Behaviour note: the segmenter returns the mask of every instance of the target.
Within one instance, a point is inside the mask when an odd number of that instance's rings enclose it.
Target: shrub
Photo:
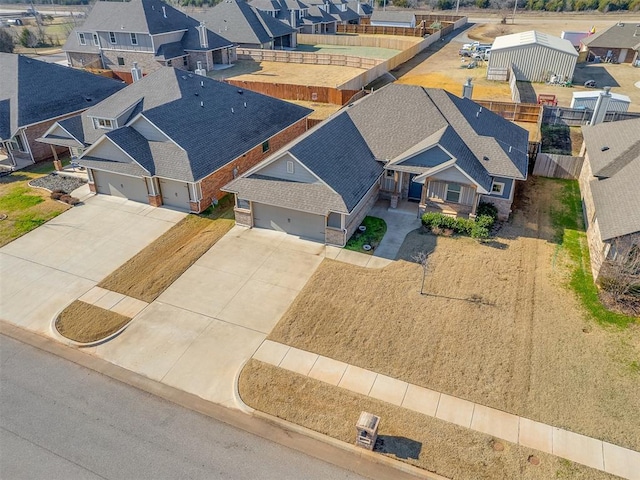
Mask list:
[[[498,216],[498,210],[496,206],[490,203],[485,202],[481,202],[477,208],[477,212],[478,217],[483,216],[489,216],[493,219],[494,223]]]
[[[61,200],[61,197],[67,194],[64,191],[60,190],[55,190],[51,192],[51,199],[56,200]]]
[[[422,224],[426,227],[431,229],[432,233],[439,234],[450,230],[458,234],[467,235],[477,239],[484,239],[489,237],[490,230],[494,223],[494,217],[486,213],[480,215],[475,219],[454,218],[437,212],[428,212],[422,215]],[[484,211],[494,212],[497,215],[497,210],[494,211],[489,208],[485,208]]]
[[[59,199],[61,201],[68,204],[73,206],[78,204],[81,201],[79,199],[68,194],[62,194]]]

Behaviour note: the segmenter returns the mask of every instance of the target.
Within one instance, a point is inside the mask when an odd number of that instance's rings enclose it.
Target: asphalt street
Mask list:
[[[168,402],[73,363],[7,337],[0,335],[0,478],[13,479],[222,479],[356,479],[364,478]]]

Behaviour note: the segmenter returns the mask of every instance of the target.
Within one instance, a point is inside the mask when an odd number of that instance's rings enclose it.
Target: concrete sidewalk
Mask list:
[[[255,353],[254,359],[367,396],[399,406],[501,439],[563,458],[631,480],[640,480],[640,453],[599,440],[548,425],[428,389],[322,356],[272,341],[266,340]]]

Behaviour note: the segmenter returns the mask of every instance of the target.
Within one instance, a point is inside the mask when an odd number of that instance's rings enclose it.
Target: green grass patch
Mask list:
[[[227,194],[218,201],[217,205],[212,205],[199,214],[202,218],[203,217],[215,220],[216,219],[234,219],[234,196],[230,194]]]
[[[591,271],[587,238],[583,222],[583,218],[580,193],[577,181],[573,180],[543,179],[547,182],[563,182],[563,186],[559,202],[559,208],[551,210],[551,218],[556,234],[556,240],[561,250],[565,252],[570,261],[571,269],[569,286],[577,295],[588,314],[599,323],[616,325],[624,328],[635,322],[635,318],[608,310],[601,302],[598,293]]]
[[[376,217],[366,216],[360,225],[365,225],[366,229],[363,233],[358,228],[349,240],[344,248],[355,251],[372,254],[376,247],[379,245],[387,230],[386,222],[382,219]],[[363,250],[363,245],[369,245],[373,248],[368,251]]]
[[[0,199],[0,210],[7,212],[10,212],[24,209],[32,207],[44,201],[44,199],[38,195],[32,195],[29,188],[23,185],[16,185],[3,195]]]

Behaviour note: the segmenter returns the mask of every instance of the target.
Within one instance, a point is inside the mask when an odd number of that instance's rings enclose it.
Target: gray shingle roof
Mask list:
[[[321,9],[316,5],[307,4],[297,0],[253,0],[248,3],[259,10],[266,11],[277,12],[275,18],[289,25],[295,29],[302,25],[307,25],[336,22],[336,19],[330,14]],[[290,10],[296,11],[307,9],[307,15],[301,18],[296,14],[294,25],[291,25],[291,17]]]
[[[272,178],[267,178],[257,175],[253,175],[249,177],[240,177],[225,186],[223,190],[234,193],[239,193],[240,198],[260,203],[278,206],[320,215],[326,215],[329,211],[349,213],[341,197],[324,184],[320,183],[309,183],[293,182]]]
[[[134,105],[139,105],[131,115],[130,120],[139,112],[177,144],[179,148],[169,142],[149,142],[131,128],[125,127],[111,131],[107,135],[149,170],[160,176],[186,181],[198,181],[276,134],[309,115],[312,111],[303,107],[180,70],[163,67],[157,71],[134,83],[83,114],[83,125],[85,141],[92,143],[105,131],[94,129],[88,117],[114,118]]]
[[[91,107],[110,95],[126,87],[122,82],[92,74],[84,71],[31,59],[20,55],[0,53],[0,116],[0,138],[5,139],[11,138],[20,127],[37,123]]]
[[[588,126],[582,128],[588,159],[594,176],[589,182],[602,240],[608,240],[640,231],[640,118]],[[603,147],[609,147],[603,151]]]
[[[164,61],[180,57],[185,55],[184,47],[181,42],[174,42],[165,44],[159,46],[155,54],[155,59],[157,60]]]
[[[279,195],[286,198],[287,208],[295,208],[296,202],[305,203],[303,186],[292,192],[288,183],[279,185],[280,179],[269,180],[259,176],[263,166],[286,151],[296,158],[342,198],[349,213],[376,182],[383,170],[383,162],[410,158],[431,145],[439,144],[453,155],[458,166],[486,190],[491,191],[491,175],[522,179],[526,178],[528,159],[526,152],[528,145],[528,132],[485,109],[476,117],[479,106],[472,101],[459,99],[441,90],[404,85],[392,84],[342,110],[302,136],[245,175],[229,184],[225,189],[237,193],[242,198],[257,201],[265,197],[265,203],[284,206],[284,200],[279,203]],[[334,199],[324,197],[317,202],[324,214],[335,210]],[[437,162],[441,164],[445,156],[439,156]],[[248,177],[255,181],[244,181]]]
[[[626,23],[619,23],[612,26],[607,29],[582,39],[582,43],[590,47],[611,48],[625,48],[636,49],[640,46],[639,39],[640,37],[636,36],[640,32],[640,28],[637,22],[628,22]]]
[[[224,0],[212,8],[208,8],[196,17],[205,22],[206,27],[233,42],[241,44],[262,44],[273,40],[274,38],[291,34],[295,30],[282,22],[251,6],[244,0]]]
[[[149,175],[149,172],[142,168],[134,162],[118,162],[101,159],[89,156],[86,156],[79,160],[79,164],[88,168],[93,168],[106,171],[140,177]]]

